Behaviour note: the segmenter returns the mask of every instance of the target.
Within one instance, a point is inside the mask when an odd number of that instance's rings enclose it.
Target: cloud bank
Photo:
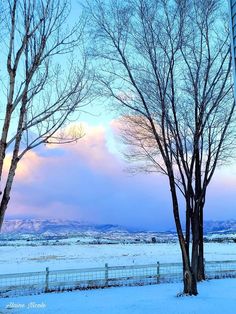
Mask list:
[[[111,130],[107,130],[103,125],[93,126],[82,124],[86,135],[76,143],[62,146],[43,146],[34,151],[29,152],[20,163],[17,174],[9,207],[6,218],[50,218],[73,219],[97,223],[111,223],[148,229],[156,229],[163,230],[173,227],[173,222],[169,189],[166,178],[158,174],[147,175],[141,174],[133,176],[124,171],[126,165],[119,154],[112,153],[110,148],[108,135]],[[221,219],[236,218],[236,211],[234,207],[234,197],[236,185],[236,180],[232,172],[222,171],[217,174],[209,192],[209,197],[206,207],[206,219]],[[114,126],[115,122],[110,125]]]

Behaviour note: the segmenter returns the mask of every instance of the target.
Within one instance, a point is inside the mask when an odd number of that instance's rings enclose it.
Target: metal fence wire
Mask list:
[[[120,266],[109,266],[105,263],[105,267],[78,269],[56,270],[49,271],[49,267],[44,271],[36,272],[9,274],[4,274],[0,275],[0,297],[6,297],[24,295],[32,295],[46,292],[61,291],[67,291],[79,289],[90,289],[120,286],[146,285],[171,282],[180,282],[182,279],[182,263],[161,263],[157,262],[157,264]],[[229,261],[215,261],[205,262],[206,279],[231,278],[236,278],[236,259]]]
[[[236,278],[236,260],[230,260],[228,261],[210,261],[205,263],[205,270],[207,279],[211,279],[230,278]]]

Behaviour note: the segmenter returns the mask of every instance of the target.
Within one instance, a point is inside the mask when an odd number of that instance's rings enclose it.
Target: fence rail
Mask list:
[[[24,273],[6,274],[0,274],[0,297],[6,297],[20,295],[29,295],[55,291],[67,291],[79,289],[85,289],[102,288],[114,286],[146,285],[170,282],[178,282],[182,280],[182,263],[161,263],[157,262],[156,264],[121,266],[109,266],[105,263],[105,267],[88,268],[80,269],[54,270],[50,271],[47,267],[45,271]],[[221,278],[236,278],[236,260],[228,261],[210,261],[205,263],[206,276],[208,279]]]

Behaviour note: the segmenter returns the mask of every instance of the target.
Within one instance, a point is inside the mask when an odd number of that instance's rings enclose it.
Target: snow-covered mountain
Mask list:
[[[54,234],[63,234],[85,232],[89,231],[100,232],[113,232],[126,231],[125,228],[121,227],[117,225],[107,224],[100,224],[102,225],[84,223],[77,221],[66,220],[54,219],[44,219],[46,220],[38,219],[25,219],[23,220],[5,220],[2,228],[1,233],[6,234],[43,234],[47,233]]]
[[[236,233],[236,220],[231,219],[233,220],[217,221],[205,221],[204,223],[204,227],[205,233]]]
[[[53,234],[57,235],[70,234],[74,234],[87,232],[104,233],[137,233],[142,231],[132,228],[126,228],[122,226],[110,224],[93,224],[76,221],[72,220],[50,219],[18,219],[16,220],[5,220],[1,232],[3,234]],[[225,221],[204,221],[204,233],[207,234],[212,234],[210,233],[219,234],[236,233],[236,220],[229,220]],[[172,234],[176,233],[173,230]]]

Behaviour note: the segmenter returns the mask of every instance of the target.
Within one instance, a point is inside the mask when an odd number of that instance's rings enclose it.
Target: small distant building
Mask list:
[[[157,243],[157,241],[156,237],[152,237],[151,239],[152,243]]]

